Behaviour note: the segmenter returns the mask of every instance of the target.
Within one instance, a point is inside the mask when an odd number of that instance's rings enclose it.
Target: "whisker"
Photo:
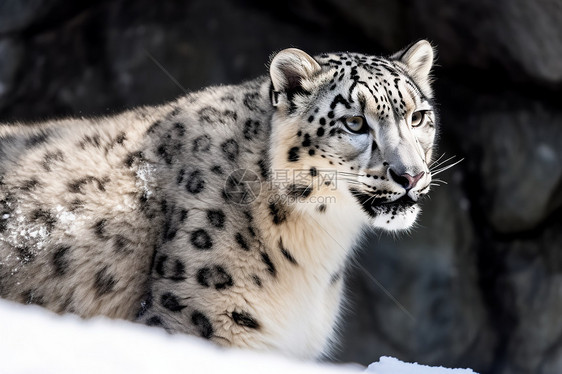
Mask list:
[[[348,182],[346,183],[351,184],[359,186],[363,186],[364,185],[360,182],[351,180],[347,180],[344,182]]]
[[[339,180],[351,181],[360,182],[357,179],[349,177],[343,176],[341,177],[336,179]]]
[[[438,162],[444,157],[446,153],[444,153],[440,156],[429,165],[428,164],[428,168],[430,168]]]
[[[366,204],[370,202],[370,200],[373,200],[377,198],[377,196],[375,195],[371,195],[364,203]],[[368,192],[352,191],[351,190],[352,195],[358,195],[367,193]]]
[[[366,175],[364,174],[353,173],[345,172],[338,172],[337,174],[345,175],[350,176],[364,177]]]
[[[435,182],[444,184],[448,184],[448,182],[444,181],[445,180],[434,178],[436,179],[432,179],[432,182]]]
[[[443,172],[457,165],[465,159],[463,158],[451,164],[440,168],[436,170],[432,171],[432,176],[434,176]]]
[[[375,200],[373,199],[377,196],[373,195],[372,196],[368,198],[365,202],[365,203],[369,203],[370,200]]]
[[[437,164],[433,166],[430,170],[431,171],[433,171],[437,170],[447,164],[448,162],[453,161],[453,159],[457,156],[454,156],[449,158],[445,160],[444,160]]]
[[[436,164],[431,166],[430,169],[430,170],[434,170],[438,168],[448,162],[454,159],[457,156],[453,156],[448,158],[447,159],[440,162]]]
[[[366,173],[362,173],[347,171],[340,171],[336,170],[336,171],[339,175],[340,173],[343,174],[348,174],[359,175],[363,175]],[[318,169],[321,170],[323,169]]]
[[[443,153],[443,154],[436,159],[436,160],[432,162],[429,166],[432,166],[442,161],[440,160],[443,160],[443,156],[444,158],[447,153],[445,152],[443,152]]]
[[[374,200],[378,197],[376,195],[372,195],[374,196],[370,196],[372,197],[368,199],[367,202],[369,202],[369,200]]]

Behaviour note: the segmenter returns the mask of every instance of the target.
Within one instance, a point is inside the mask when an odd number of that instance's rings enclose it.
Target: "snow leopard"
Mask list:
[[[396,231],[411,228],[420,212],[419,202],[430,190],[432,176],[430,167],[438,123],[433,97],[431,72],[435,53],[429,41],[421,40],[387,58],[357,53],[324,53],[314,57],[293,47],[274,54],[268,65],[268,74],[242,84],[217,86],[186,94],[167,104],[140,107],[105,117],[71,118],[28,124],[16,123],[0,125],[0,297],[18,302],[43,306],[57,313],[72,313],[85,318],[101,315],[160,327],[169,332],[196,335],[222,346],[276,352],[297,358],[316,359],[329,353],[337,338],[337,328],[344,300],[344,271],[359,239],[368,228]]]

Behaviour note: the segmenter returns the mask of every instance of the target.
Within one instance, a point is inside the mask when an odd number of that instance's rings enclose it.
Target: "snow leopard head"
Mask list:
[[[308,170],[307,178],[293,183],[291,187],[308,199],[332,195],[347,204],[355,204],[371,225],[389,230],[399,230],[411,227],[420,211],[418,201],[430,191],[432,176],[429,167],[436,135],[437,119],[434,106],[430,72],[434,58],[434,51],[429,42],[422,40],[386,58],[356,53],[328,53],[313,57],[298,49],[286,49],[275,55],[270,63],[271,98],[274,108],[271,143],[273,169]],[[298,208],[307,209],[311,206],[320,211],[331,208],[321,203],[315,204],[303,204]]]

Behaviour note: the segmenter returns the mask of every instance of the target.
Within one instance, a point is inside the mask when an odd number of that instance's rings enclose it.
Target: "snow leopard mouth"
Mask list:
[[[375,217],[382,213],[401,212],[417,204],[417,202],[411,199],[407,194],[396,200],[390,202],[385,199],[376,197],[372,195],[354,189],[350,189],[352,194],[362,207],[364,211],[372,217]]]

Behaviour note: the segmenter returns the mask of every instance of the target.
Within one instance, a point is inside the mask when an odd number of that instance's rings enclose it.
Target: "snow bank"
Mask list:
[[[26,306],[0,300],[0,372],[13,374],[22,373],[62,374],[89,373],[133,373],[137,374],[150,373],[176,374],[183,373],[215,373],[219,374],[252,373],[361,373],[363,368],[295,362],[276,356],[244,351],[221,349],[203,340],[183,335],[171,335],[158,328],[150,328],[129,322],[98,318],[84,320],[72,315],[59,316],[36,306]]]
[[[477,374],[470,369],[449,369],[441,367],[433,367],[422,365],[415,363],[405,363],[395,358],[382,356],[379,361],[370,365],[369,366],[365,373],[368,374]]]
[[[104,373],[173,373],[208,374],[265,373],[348,374],[365,372],[361,366],[318,364],[291,361],[279,356],[245,351],[221,349],[200,339],[183,335],[169,335],[160,329],[147,327],[124,321],[110,320],[102,317],[86,320],[71,315],[59,316],[39,307],[22,305],[0,300],[0,372],[13,374],[24,373],[60,374],[73,373],[95,374]],[[469,370],[431,368],[414,364],[406,364],[389,357],[383,357],[380,362],[372,364],[366,372],[370,374],[462,374],[474,373]]]

